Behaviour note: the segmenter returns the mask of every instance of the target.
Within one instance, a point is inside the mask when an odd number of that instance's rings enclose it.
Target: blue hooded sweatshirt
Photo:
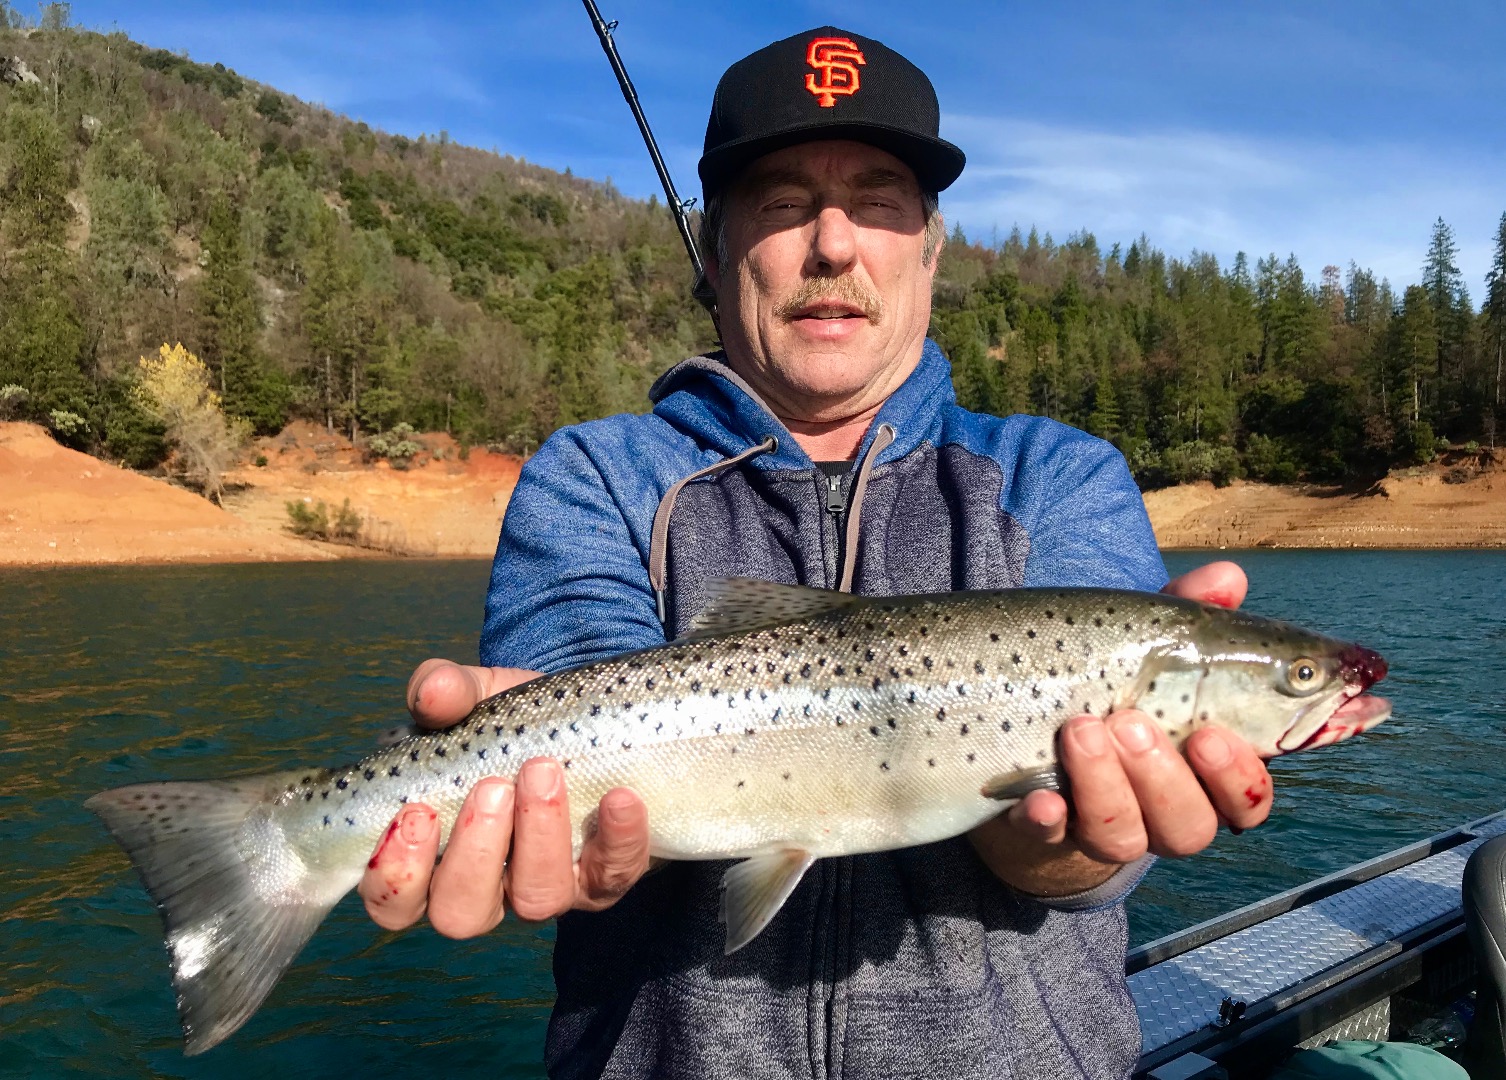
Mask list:
[[[1044,585],[1159,589],[1167,577],[1141,499],[1121,455],[1110,445],[1046,418],[975,415],[957,406],[946,358],[927,340],[919,366],[880,409],[848,474],[818,467],[720,354],[683,361],[655,383],[652,414],[617,416],[558,430],[525,466],[506,513],[488,595],[481,662],[551,672],[672,639],[695,618],[715,578],[737,576],[880,595]],[[1122,900],[1144,868],[1131,866],[1091,893],[1045,902],[1013,892],[984,867],[964,837],[911,849],[819,861],[764,932],[733,956],[723,956],[717,890],[728,863],[674,863],[645,877],[609,911],[560,918],[554,964],[558,994],[545,1053],[556,1077],[771,1077],[1122,1078],[1137,1061],[1139,1030],[1123,976],[1126,929]]]

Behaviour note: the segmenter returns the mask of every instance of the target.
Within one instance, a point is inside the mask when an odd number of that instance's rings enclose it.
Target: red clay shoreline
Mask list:
[[[0,422],[0,567],[36,567],[314,561],[360,558],[489,559],[494,551],[503,512],[523,462],[515,456],[474,449],[465,454],[448,435],[421,435],[425,450],[405,469],[367,460],[350,441],[307,422],[250,446],[244,462],[229,474],[224,509],[160,477],[136,473],[61,446],[36,424]],[[1205,482],[1149,492],[1144,500],[1160,543],[1167,551],[1261,548],[1460,549],[1506,547],[1506,465],[1488,465],[1452,484],[1439,466],[1398,471],[1363,492],[1238,481],[1220,490]],[[287,530],[289,501],[336,510],[347,501],[361,520],[361,547],[300,539]]]

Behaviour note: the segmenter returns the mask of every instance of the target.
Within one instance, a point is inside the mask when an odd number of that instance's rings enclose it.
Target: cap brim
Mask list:
[[[873,145],[897,157],[911,168],[924,192],[939,192],[951,185],[963,170],[967,159],[961,149],[947,141],[872,123],[855,122],[844,124],[818,123],[786,130],[775,134],[751,137],[722,145],[700,159],[698,170],[705,193],[721,190],[753,161],[776,150],[811,141],[848,139]]]

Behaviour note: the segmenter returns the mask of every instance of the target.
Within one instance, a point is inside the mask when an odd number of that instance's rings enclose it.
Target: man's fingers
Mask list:
[[[524,763],[517,778],[513,848],[507,875],[508,902],[519,917],[532,921],[546,920],[568,911],[576,901],[576,877],[566,788],[560,763],[551,759],[537,758]]]
[[[1107,725],[1126,776],[1135,793],[1143,819],[1149,850],[1159,855],[1181,856],[1196,853],[1212,842],[1218,828],[1217,814],[1192,770],[1164,732],[1139,710],[1126,710],[1111,717]]]
[[[1219,561],[1197,568],[1171,581],[1162,589],[1164,593],[1229,608],[1238,607],[1244,600],[1248,587],[1248,581],[1244,572],[1237,564],[1227,561]]]
[[[575,907],[586,910],[602,910],[612,905],[635,884],[647,869],[649,860],[649,841],[647,811],[641,799],[629,789],[617,788],[603,796],[597,811],[597,831],[584,845],[578,865],[579,887]]]
[[[1063,729],[1061,739],[1062,764],[1069,778],[1076,817],[1074,834],[1080,848],[1091,858],[1110,863],[1128,863],[1146,854],[1148,840],[1136,791],[1129,781],[1105,722],[1090,715],[1071,720]]]
[[[432,658],[419,665],[410,678],[407,690],[407,705],[419,726],[440,729],[451,726],[468,715],[480,701],[537,676],[537,672],[513,668],[460,665],[448,660]]]
[[[450,938],[470,938],[493,930],[503,917],[503,874],[513,830],[514,789],[508,781],[490,777],[479,782],[462,805],[443,858],[434,873],[429,905],[429,920],[437,932]]]
[[[1068,809],[1065,799],[1054,791],[1038,790],[1029,793],[1009,810],[1007,815],[1011,824],[1023,837],[1042,845],[1058,845],[1066,839]]]
[[[370,918],[387,930],[399,930],[411,925],[424,915],[432,872],[439,842],[438,818],[433,810],[423,804],[409,804],[390,825],[369,862],[358,889]]]
[[[1187,742],[1187,757],[1220,816],[1234,829],[1248,829],[1263,823],[1269,815],[1273,801],[1273,785],[1267,767],[1244,741],[1219,728],[1206,728],[1195,733]]]
[[[428,659],[419,666],[410,678],[407,694],[408,707],[416,722],[423,727],[447,728],[465,717],[484,696],[477,669],[465,667],[444,659]]]

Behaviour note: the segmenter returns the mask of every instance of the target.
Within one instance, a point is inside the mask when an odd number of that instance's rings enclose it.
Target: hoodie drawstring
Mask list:
[[[675,504],[681,491],[689,483],[733,468],[756,456],[778,451],[778,438],[770,434],[763,442],[735,455],[688,475],[671,486],[659,503],[652,524],[648,572],[651,586],[654,592],[657,617],[667,632],[667,569],[669,525]],[[856,567],[861,508],[871,474],[881,452],[895,441],[896,431],[889,423],[880,425],[857,470],[843,538],[844,563],[837,591],[851,592]]]
[[[653,518],[649,564],[649,579],[655,595],[657,617],[667,631],[666,577],[667,569],[667,543],[670,520],[676,500],[682,489],[693,481],[725,471],[761,454],[777,452],[778,438],[771,434],[761,443],[738,454],[688,475],[671,486],[661,500]]]
[[[839,592],[851,592],[857,559],[860,515],[862,503],[870,476],[879,454],[896,440],[896,431],[891,425],[885,423],[880,425],[858,469],[848,513],[842,548],[844,563],[838,586]]]

